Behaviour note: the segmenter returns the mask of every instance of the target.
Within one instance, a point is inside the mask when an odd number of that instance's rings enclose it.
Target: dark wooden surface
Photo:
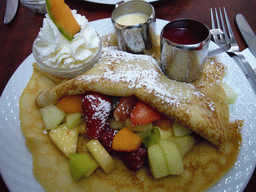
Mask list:
[[[3,23],[6,3],[6,0],[1,0],[0,3],[0,75],[0,93],[1,95],[8,81],[19,66],[32,52],[32,45],[42,25],[44,15],[34,13],[28,8],[19,3],[18,11],[12,22],[7,25]],[[219,7],[226,7],[230,21],[231,21],[232,28],[241,50],[245,49],[247,46],[241,36],[235,23],[235,16],[239,13],[243,14],[255,32],[256,32],[256,17],[255,13],[256,7],[256,0],[227,0],[223,1],[217,0],[162,0],[152,3],[155,9],[157,18],[164,19],[169,21],[180,18],[190,18],[198,20],[204,23],[211,28],[210,12],[210,8]],[[105,5],[87,2],[82,0],[67,0],[65,1],[72,9],[76,9],[81,14],[86,16],[89,21],[92,21],[110,17],[115,5]],[[246,192],[255,191],[256,181],[255,172],[245,190]],[[3,191],[7,190],[2,179],[0,177],[1,190]]]

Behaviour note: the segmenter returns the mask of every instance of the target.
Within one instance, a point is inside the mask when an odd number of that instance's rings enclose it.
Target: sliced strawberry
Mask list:
[[[139,170],[140,169],[145,165],[146,165],[148,160],[147,157],[147,150],[141,147],[139,149],[134,151],[128,152],[120,152],[118,155],[122,160],[127,167],[135,171]]]
[[[82,105],[86,120],[87,131],[87,135],[88,135],[90,139],[99,139],[101,136],[105,128],[108,127],[109,121],[108,123],[108,118],[110,114],[111,108],[111,99],[108,97],[99,93],[91,92],[84,96]]]
[[[142,101],[138,101],[131,113],[131,119],[132,125],[142,125],[147,124],[160,119],[164,117],[163,116],[161,113],[154,109],[150,106]]]
[[[121,121],[122,123],[125,119],[130,118],[130,115],[132,111],[138,100],[137,97],[133,96],[129,96],[127,97],[122,97],[119,102],[113,114],[114,117],[116,121]]]

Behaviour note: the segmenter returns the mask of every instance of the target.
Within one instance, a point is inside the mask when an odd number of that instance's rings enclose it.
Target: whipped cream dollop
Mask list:
[[[74,35],[74,38],[70,41],[63,36],[51,19],[47,13],[43,21],[43,25],[34,43],[33,48],[36,55],[39,60],[45,64],[55,68],[72,68],[81,65],[85,63],[95,55],[100,45],[100,38],[94,28],[90,26],[88,21],[85,17],[78,14],[76,10],[72,10],[72,13],[81,28],[80,32]]]

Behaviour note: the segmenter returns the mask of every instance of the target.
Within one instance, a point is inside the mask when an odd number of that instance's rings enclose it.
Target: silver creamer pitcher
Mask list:
[[[137,53],[152,54],[153,42],[156,41],[155,24],[156,21],[154,9],[152,5],[144,1],[134,0],[135,1],[122,2],[116,3],[116,7],[112,13],[111,19],[114,26],[118,42],[118,48],[121,50],[133,53]],[[145,22],[132,25],[126,25],[118,23],[117,20],[119,17],[127,14],[131,14],[134,13],[143,13],[149,16]]]

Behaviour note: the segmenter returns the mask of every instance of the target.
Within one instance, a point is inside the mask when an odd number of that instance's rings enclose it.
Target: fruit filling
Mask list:
[[[90,92],[85,95],[66,96],[56,105],[50,105],[45,107],[40,110],[47,130],[52,141],[63,153],[66,157],[70,159],[70,166],[71,172],[75,180],[88,177],[99,167],[107,174],[110,174],[115,168],[114,156],[120,158],[129,169],[136,171],[149,164],[152,175],[157,179],[170,175],[181,175],[184,169],[182,159],[195,145],[195,139],[190,135],[192,131],[176,123],[173,122],[164,115],[144,102],[140,100],[135,96],[121,97],[113,97],[94,92]]]

